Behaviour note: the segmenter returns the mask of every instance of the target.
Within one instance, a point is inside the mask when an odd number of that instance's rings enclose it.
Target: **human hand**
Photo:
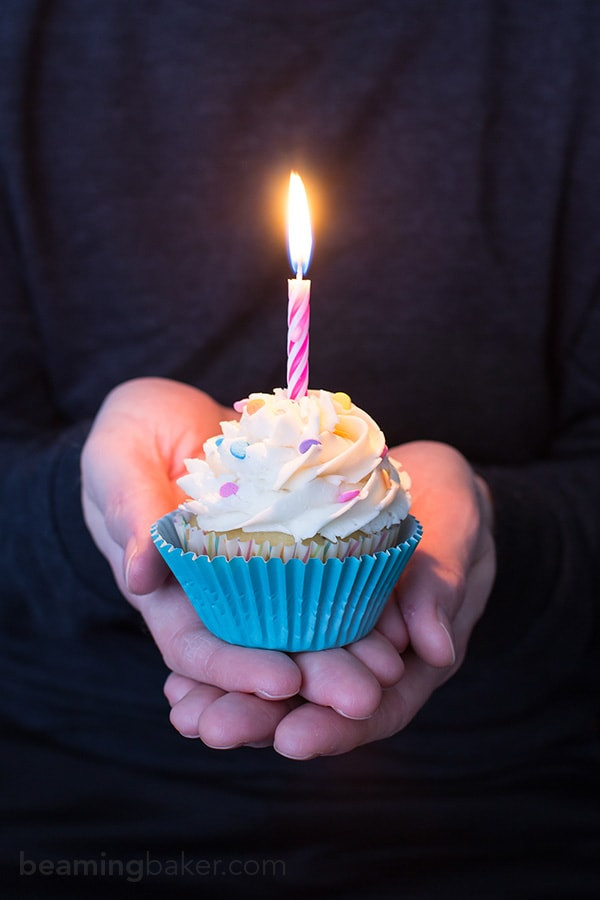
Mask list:
[[[411,512],[424,524],[424,536],[377,624],[377,631],[396,647],[404,662],[404,673],[398,681],[383,691],[381,703],[371,717],[363,721],[353,721],[339,716],[331,709],[306,705],[296,708],[282,720],[275,733],[274,746],[283,755],[299,758],[344,753],[362,744],[388,737],[404,728],[424,705],[433,692],[454,674],[463,661],[472,630],[483,612],[493,584],[496,568],[495,547],[492,533],[493,515],[491,499],[486,484],[476,476],[464,457],[448,445],[432,442],[415,442],[390,450],[411,475],[413,502]]]
[[[298,701],[297,696],[338,709],[341,715],[362,717],[371,714],[381,701],[382,686],[395,683],[402,672],[402,662],[391,642],[377,633],[350,648],[289,657],[286,653],[232,646],[210,635],[169,573],[149,536],[149,525],[184,499],[175,479],[183,473],[183,458],[200,456],[205,439],[218,432],[220,420],[233,418],[235,414],[192,387],[163,379],[138,379],[121,385],[109,395],[98,414],[82,454],[82,501],[85,518],[94,540],[111,565],[117,583],[124,596],[141,613],[172,675],[168,682],[168,693],[185,688],[186,703],[179,703],[171,718],[183,734],[200,736],[212,746],[229,747],[244,743],[269,744],[279,722]]]
[[[473,627],[483,611],[495,576],[495,553],[492,535],[492,510],[487,488],[457,451],[446,445],[430,442],[415,442],[392,450],[413,478],[413,513],[425,524],[424,538],[371,636],[341,651],[294,655],[304,675],[300,694],[313,702],[301,704],[297,698],[274,709],[265,701],[240,695],[233,696],[174,674],[167,680],[166,693],[172,707],[172,721],[183,734],[198,735],[213,746],[225,746],[226,735],[233,734],[241,716],[254,717],[253,742],[270,742],[270,728],[275,749],[287,756],[300,759],[346,752],[363,743],[387,737],[405,727],[432,694],[461,665]],[[361,715],[349,716],[347,704],[342,710],[326,697],[334,676],[337,690],[353,693],[362,687],[350,677],[353,672],[330,668],[345,659],[344,653],[360,657],[373,673],[379,671],[380,701],[373,707],[377,694],[371,692]],[[404,669],[394,681],[390,646],[403,655]],[[259,737],[258,722],[266,726]]]

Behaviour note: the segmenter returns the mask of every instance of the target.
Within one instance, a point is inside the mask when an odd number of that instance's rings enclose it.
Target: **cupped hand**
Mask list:
[[[98,414],[82,454],[82,503],[86,521],[94,540],[111,565],[116,581],[125,598],[141,613],[172,675],[167,682],[166,692],[173,705],[171,719],[182,735],[202,737],[210,746],[221,747],[271,743],[279,723],[303,699],[306,705],[321,704],[336,710],[339,717],[365,718],[378,709],[384,687],[396,683],[404,668],[394,644],[378,632],[349,648],[290,656],[282,652],[236,647],[219,640],[204,627],[154,547],[148,528],[158,517],[175,508],[184,496],[175,483],[184,470],[183,459],[201,455],[204,441],[219,430],[219,422],[236,415],[193,387],[162,379],[146,378],[124,383],[109,394]]]
[[[424,705],[434,691],[453,675],[463,661],[473,628],[483,613],[494,581],[496,569],[492,504],[487,486],[473,471],[462,455],[448,445],[432,442],[413,442],[390,451],[404,466],[412,477],[413,513],[424,525],[423,538],[387,605],[377,625],[377,631],[394,645],[404,659],[404,672],[399,681],[383,690],[381,704],[367,720],[355,721],[339,716],[330,708],[305,705],[290,711],[280,723],[274,735],[274,747],[284,755],[301,759],[346,752],[362,744],[388,737],[403,729]]]

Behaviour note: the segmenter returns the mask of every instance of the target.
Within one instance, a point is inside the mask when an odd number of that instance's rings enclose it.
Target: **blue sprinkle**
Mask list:
[[[221,436],[215,439],[215,446],[217,447],[221,446],[222,443],[225,437]]]
[[[246,458],[246,449],[249,445],[247,441],[243,440],[237,440],[232,443],[230,447],[230,453],[236,458],[240,460]]]

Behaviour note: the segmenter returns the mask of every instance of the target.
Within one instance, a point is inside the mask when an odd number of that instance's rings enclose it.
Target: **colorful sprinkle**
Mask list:
[[[352,440],[352,433],[340,423],[338,422],[334,428],[333,433],[338,436],[348,439]]]
[[[245,410],[248,415],[252,415],[260,409],[265,406],[265,401],[261,398],[252,398],[247,404]]]
[[[247,441],[243,440],[237,440],[232,443],[230,447],[230,451],[231,455],[238,459],[243,460],[246,456],[246,450],[249,445]]]
[[[306,453],[312,446],[321,445],[320,441],[316,439],[304,439],[299,445],[298,449],[300,454]]]
[[[248,399],[244,399],[234,402],[233,407],[236,412],[243,413],[246,407],[249,402]]]
[[[226,482],[222,484],[219,490],[220,497],[226,498],[236,494],[239,490],[238,485],[233,482]]]
[[[337,499],[337,502],[342,503],[348,502],[358,496],[361,490],[349,490],[351,491],[341,492]]]
[[[224,436],[219,436],[215,441],[215,445],[216,447],[220,447],[223,442],[224,438]]]
[[[389,473],[386,469],[381,469],[381,474],[386,490],[390,491],[391,485],[391,479]]]
[[[384,447],[380,456],[381,458],[382,459],[383,459],[388,455],[389,449],[387,445],[385,444],[384,443]]]
[[[352,402],[350,397],[347,393],[343,392],[337,392],[333,394],[333,399],[341,406],[345,409],[349,410],[351,408]]]

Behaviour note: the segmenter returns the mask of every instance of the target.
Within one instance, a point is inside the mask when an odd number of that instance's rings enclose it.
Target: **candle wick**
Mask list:
[[[303,276],[302,268],[302,264],[303,263],[299,262],[296,274],[297,281],[301,281]]]

